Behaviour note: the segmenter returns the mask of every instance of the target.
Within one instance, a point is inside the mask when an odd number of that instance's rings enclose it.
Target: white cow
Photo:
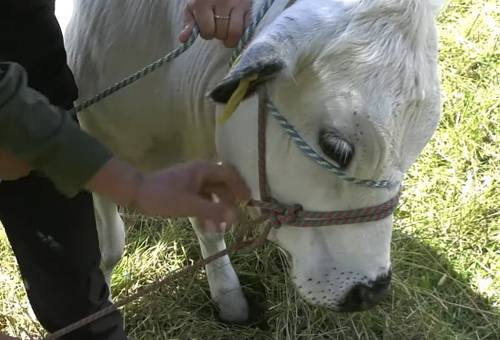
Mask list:
[[[440,99],[437,68],[437,41],[434,18],[437,11],[436,0],[299,0],[291,4],[286,0],[275,0],[237,67],[229,72],[228,63],[231,52],[218,42],[197,41],[184,55],[147,78],[98,104],[80,115],[83,126],[120,156],[146,170],[151,170],[195,158],[217,158],[235,164],[248,183],[255,198],[259,198],[257,167],[257,97],[250,94],[226,124],[217,126],[215,119],[224,107],[205,96],[212,89],[212,99],[221,104],[228,100],[240,79],[250,74],[260,75],[251,89],[266,87],[271,99],[309,144],[325,158],[337,164],[353,177],[378,180],[400,181],[436,129],[440,114]],[[341,311],[365,309],[377,303],[387,290],[390,280],[390,247],[392,220],[390,216],[378,221],[312,228],[302,228],[286,225],[272,231],[269,237],[291,255],[293,280],[299,292],[308,302]],[[182,23],[184,1],[122,0],[75,0],[75,12],[66,35],[69,59],[79,85],[81,98],[87,98],[175,48]],[[275,120],[269,118],[267,130],[267,172],[272,196],[285,203],[299,203],[307,210],[324,211],[354,209],[380,204],[397,195],[399,188],[371,188],[346,182],[307,158]],[[227,321],[245,321],[248,316],[248,306],[229,258],[225,257],[206,267],[212,297],[220,308],[220,316]],[[100,243],[103,256],[102,266],[109,280],[112,269],[123,253],[124,227],[114,204],[95,196]],[[203,254],[207,256],[226,247],[222,234],[204,234],[198,221],[192,220]],[[262,6],[263,0],[254,0],[254,9]]]

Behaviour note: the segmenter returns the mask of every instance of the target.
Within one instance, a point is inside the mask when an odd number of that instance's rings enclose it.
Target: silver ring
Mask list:
[[[224,16],[216,15],[215,13],[214,18],[216,20],[230,20],[231,18],[231,16]]]

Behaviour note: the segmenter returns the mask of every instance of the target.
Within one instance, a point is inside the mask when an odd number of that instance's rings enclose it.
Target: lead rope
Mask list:
[[[72,110],[77,113],[78,113],[92,106],[120,90],[127,87],[150,74],[178,57],[188,50],[195,42],[199,36],[199,29],[195,26],[192,33],[187,42],[183,44],[163,57],[124,79],[118,82],[77,106]],[[258,26],[276,0],[266,0],[260,9],[256,13],[251,22],[245,30],[237,46],[234,51],[230,61],[230,65],[233,65],[254,34]]]
[[[175,59],[188,50],[195,42],[199,35],[199,29],[195,26],[187,42],[183,44],[163,57],[124,79],[118,82],[77,106],[73,109],[77,112],[80,112],[92,106],[113,94],[126,87],[145,77],[156,70]]]
[[[266,143],[267,121],[267,112],[266,105],[268,98],[267,92],[264,88],[259,91],[258,122],[258,179],[259,185],[260,197],[262,201],[269,201],[272,199],[270,195],[266,169],[267,165],[266,158]]]
[[[267,237],[272,227],[269,223],[258,237],[251,240],[245,240],[242,235],[237,236],[238,242],[232,246],[213,255],[207,258],[198,260],[193,264],[180,268],[169,273],[161,280],[151,284],[139,288],[137,292],[121,299],[109,306],[48,335],[40,340],[53,340],[59,338],[83,327],[99,319],[116,311],[127,304],[153,292],[170,282],[180,275],[197,270],[218,259],[224,256],[232,254],[243,249],[249,252],[263,245],[267,241]],[[195,27],[188,41],[168,54],[142,69],[75,107],[74,112],[80,112],[99,102],[120,90],[145,77],[159,68],[175,59],[189,49],[194,43],[199,35],[199,29]],[[275,0],[267,0],[257,14],[251,23],[246,29],[242,38],[239,43],[231,60],[231,64],[237,59],[237,55],[240,54],[255,32],[258,25],[273,4]],[[267,220],[267,216],[262,216],[250,223],[261,223]]]
[[[263,233],[256,238],[251,240],[240,241],[232,246],[213,255],[204,259],[200,259],[193,264],[180,268],[169,273],[161,280],[139,288],[137,292],[130,295],[119,300],[113,304],[76,322],[48,335],[40,340],[53,340],[59,338],[83,327],[99,319],[116,311],[127,304],[158,290],[178,277],[184,274],[200,269],[206,265],[224,256],[229,255],[244,249],[248,252],[252,251],[266,243],[271,227],[269,224],[265,229]],[[257,219],[254,223],[261,222],[261,219]]]
[[[268,234],[273,227],[277,228],[284,224],[296,226],[309,227],[356,223],[379,220],[392,214],[398,202],[400,193],[394,198],[378,206],[366,208],[342,211],[322,212],[304,211],[300,205],[286,205],[272,198],[268,184],[266,168],[266,136],[269,101],[267,93],[264,89],[260,91],[259,100],[258,129],[258,172],[260,196],[261,200],[251,200],[247,206],[259,208],[263,211],[262,216],[252,223],[268,222],[262,234],[251,240],[245,240],[242,235],[237,236],[236,244],[205,259],[200,259],[193,264],[170,272],[160,281],[139,288],[137,292],[121,299],[115,303],[74,323],[46,336],[40,340],[53,340],[68,334],[109,314],[115,312],[119,308],[148,294],[157,290],[181,275],[201,268],[222,257],[244,249],[251,251],[263,245],[267,240]],[[76,107],[75,111],[80,112],[127,86],[146,76],[177,57],[189,49],[193,45],[199,34],[196,27],[189,40],[178,48],[157,61],[119,82]],[[274,2],[274,0],[267,0],[245,32],[236,50],[239,55],[253,34],[256,28]],[[231,60],[231,65],[237,60],[236,53]],[[233,113],[228,110],[226,119]],[[253,80],[251,78],[247,85]],[[246,88],[241,92],[246,92]],[[243,82],[242,87],[246,86]]]

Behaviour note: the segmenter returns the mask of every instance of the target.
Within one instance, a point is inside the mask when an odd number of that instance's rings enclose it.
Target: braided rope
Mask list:
[[[380,220],[392,215],[398,204],[401,192],[391,199],[381,204],[375,206],[348,210],[336,211],[310,211],[304,210],[302,206],[298,204],[290,205],[282,203],[272,197],[267,177],[266,163],[266,142],[267,122],[268,112],[273,110],[274,105],[269,105],[270,101],[266,89],[262,87],[259,91],[258,126],[258,180],[259,184],[260,200],[250,200],[249,206],[259,208],[262,212],[264,217],[268,218],[269,222],[272,227],[278,228],[284,225],[300,227],[315,227],[352,224],[357,223],[376,221]],[[294,128],[290,124],[291,129],[296,132]]]
[[[156,290],[181,274],[198,269],[215,260],[223,256],[228,255],[245,248],[250,251],[264,244],[266,240],[272,225],[269,223],[265,230],[258,238],[248,241],[241,241],[230,248],[221,251],[205,259],[201,259],[189,266],[181,268],[170,273],[162,280],[141,288],[136,293],[124,298],[109,306],[72,324],[46,336],[43,340],[50,340],[59,338],[114,312],[120,307],[138,299]],[[194,43],[199,35],[199,29],[195,27],[188,41],[158,60],[140,70],[132,75],[113,85],[74,108],[74,112],[80,112],[101,101],[105,98],[141,79],[178,57],[190,48]],[[255,18],[246,30],[243,38],[244,42],[239,44],[236,51],[240,54],[269,8],[274,2],[274,0],[269,0],[265,3],[264,10],[260,10]],[[265,219],[259,219],[262,223]]]
[[[188,50],[195,42],[199,35],[199,29],[194,27],[193,31],[187,42],[183,44],[163,57],[124,79],[116,83],[79,105],[75,107],[74,112],[80,112],[92,106],[113,94],[126,87],[145,77],[178,57]],[[230,64],[231,66],[241,53],[253,36],[258,26],[272,5],[274,4],[275,0],[266,0],[262,7],[257,12],[250,24],[246,28],[238,44],[233,53]]]
[[[149,284],[140,288],[134,293],[121,299],[113,304],[100,310],[61,329],[48,335],[40,340],[52,340],[57,339],[74,331],[99,319],[116,311],[127,304],[155,291],[169,283],[174,279],[183,274],[199,269],[212,262],[224,256],[231,255],[236,252],[245,249],[247,252],[252,251],[266,243],[269,232],[271,227],[269,225],[257,238],[249,240],[243,240],[243,236],[239,236],[239,241],[231,247],[218,252],[215,254],[204,259],[203,258],[190,265],[178,269],[168,273],[162,280]]]
[[[286,205],[270,198],[265,167],[265,149],[266,121],[265,106],[269,109],[272,114],[305,153],[319,164],[323,166],[329,165],[330,170],[346,180],[358,184],[363,184],[372,187],[388,187],[393,182],[383,181],[357,180],[346,175],[342,170],[325,160],[310,147],[304,141],[290,123],[281,115],[269,100],[265,100],[259,115],[261,115],[259,133],[259,179],[261,196],[265,201],[252,200],[249,205],[255,207],[260,208],[266,212],[260,222],[269,218],[269,222],[264,232],[257,239],[239,242],[232,247],[221,251],[205,259],[200,259],[192,265],[181,268],[170,273],[162,280],[141,288],[135,293],[93,314],[47,336],[42,340],[52,340],[68,334],[113,312],[119,308],[152,292],[184,273],[200,268],[221,257],[245,248],[252,250],[265,243],[271,227],[279,227],[283,224],[304,227],[309,227],[356,223],[379,220],[392,214],[397,204],[400,195],[378,206],[344,211],[322,212],[306,211],[299,205]],[[187,42],[165,56],[132,75],[113,85],[75,108],[76,113],[82,111],[120,90],[143,78],[182,54],[192,46],[199,35],[199,30],[195,28]],[[245,32],[231,60],[231,65],[236,60],[254,33],[256,28],[274,2],[274,0],[267,0]],[[386,186],[374,186],[377,184]]]
[[[267,101],[267,106],[271,114],[289,135],[301,151],[308,157],[316,163],[346,181],[355,184],[372,188],[393,188],[400,185],[400,181],[380,180],[358,179],[359,178],[352,177],[338,166],[332,163],[323,157],[309,145],[288,120],[282,115],[280,113],[271,101]]]
[[[158,60],[148,65],[142,69],[122,80],[109,87],[76,107],[74,111],[80,112],[101,101],[111,95],[145,77],[156,70],[175,59],[188,50],[194,43],[199,35],[199,31],[196,26],[188,40],[188,41]]]
[[[278,227],[285,225],[299,227],[316,227],[338,225],[343,225],[367,222],[376,221],[380,220],[392,215],[398,204],[400,196],[399,192],[395,197],[379,205],[365,208],[337,211],[330,211],[324,212],[303,210],[302,206],[298,205],[287,205],[275,200],[265,201],[252,200],[249,205],[253,207],[262,209],[270,218],[270,222],[273,227]]]
[[[261,21],[272,6],[276,0],[266,0],[259,10],[256,13],[252,21],[245,30],[233,53],[229,63],[230,66],[236,65],[235,64],[242,52],[254,35],[256,29]]]

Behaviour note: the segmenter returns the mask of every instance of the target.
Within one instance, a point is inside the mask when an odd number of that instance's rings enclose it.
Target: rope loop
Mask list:
[[[283,204],[273,198],[271,203],[270,201],[267,208],[262,207],[267,210],[267,214],[269,218],[269,223],[275,228],[279,228],[283,225],[295,225],[299,220],[303,211],[302,205],[298,204],[289,205]]]
[[[304,210],[303,209],[302,205],[298,204],[293,204],[295,205],[285,206],[283,209],[281,213],[281,217],[282,223],[287,224],[293,225],[298,219],[300,217],[300,213]]]

